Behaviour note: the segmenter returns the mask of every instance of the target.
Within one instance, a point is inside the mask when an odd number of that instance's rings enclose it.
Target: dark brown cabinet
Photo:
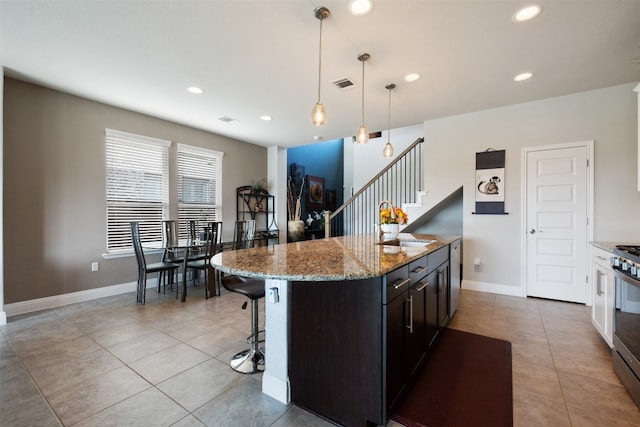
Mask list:
[[[291,385],[291,400],[302,407],[319,414],[339,424],[348,426],[385,425],[405,394],[435,344],[439,331],[448,321],[448,268],[449,246],[445,246],[381,277],[363,280],[328,282],[290,282],[289,380]]]
[[[438,335],[439,328],[438,313],[438,298],[439,294],[437,284],[437,271],[430,272],[426,278],[428,285],[425,291],[426,302],[425,325],[425,339],[429,349],[433,346]]]
[[[438,302],[438,323],[441,328],[447,325],[449,318],[449,291],[450,287],[449,278],[449,263],[448,261],[437,268],[436,276],[437,278]]]

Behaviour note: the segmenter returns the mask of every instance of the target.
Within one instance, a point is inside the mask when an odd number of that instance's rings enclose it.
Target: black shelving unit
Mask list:
[[[274,196],[269,194],[266,190],[262,189],[256,192],[251,186],[242,186],[237,188],[237,220],[247,220],[251,219],[256,221],[255,241],[256,246],[270,245],[279,243],[279,231],[276,220],[274,208],[275,204]]]

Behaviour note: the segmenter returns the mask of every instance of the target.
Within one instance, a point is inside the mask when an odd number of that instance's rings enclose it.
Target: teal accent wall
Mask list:
[[[305,175],[310,175],[324,179],[324,209],[311,209],[319,212],[325,209],[329,209],[327,202],[327,190],[334,190],[336,195],[335,207],[340,206],[344,200],[344,179],[343,175],[344,167],[344,160],[343,139],[331,140],[287,149],[287,174],[291,175],[291,164],[295,164],[303,167]],[[305,220],[310,212],[307,209],[307,189],[305,184],[303,198],[301,219]]]

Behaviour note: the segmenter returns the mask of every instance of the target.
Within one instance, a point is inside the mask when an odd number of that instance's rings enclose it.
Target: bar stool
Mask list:
[[[259,334],[264,331],[259,331],[259,321],[258,317],[259,307],[258,300],[265,297],[265,283],[263,279],[249,278],[232,275],[222,278],[221,283],[226,290],[244,295],[251,301],[251,336],[247,338],[247,342],[252,346],[248,349],[240,352],[233,356],[229,364],[235,371],[249,374],[264,371],[265,365],[265,355],[258,345],[265,340],[259,340]],[[233,247],[235,249],[243,249],[252,247],[255,233],[255,221],[250,220],[248,221],[236,221],[235,225]],[[247,304],[246,300],[241,308],[246,309]]]

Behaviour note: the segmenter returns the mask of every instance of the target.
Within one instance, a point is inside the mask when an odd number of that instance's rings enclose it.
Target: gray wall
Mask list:
[[[232,223],[235,219],[235,187],[249,184],[253,178],[267,176],[267,149],[262,147],[102,104],[10,78],[5,78],[4,97],[4,248],[4,304],[135,281],[137,273],[134,256],[114,259],[103,259],[106,242],[105,166],[104,129],[110,128],[212,149],[224,152],[223,165],[223,219],[225,236],[230,236]],[[100,261],[100,271],[91,273],[91,261]]]
[[[521,227],[521,164],[522,148],[591,140],[596,141],[593,165],[595,169],[594,239],[603,241],[640,242],[640,193],[636,190],[637,175],[638,123],[636,94],[633,90],[634,83],[609,88],[451,117],[427,121],[424,125],[425,139],[426,190],[429,198],[437,203],[462,185],[465,189],[463,198],[464,282],[487,291],[521,294],[521,249],[523,233]],[[475,153],[488,149],[506,150],[505,206],[510,215],[473,215],[475,198],[474,187]],[[472,265],[474,257],[481,257],[483,265],[480,272],[475,272]]]

